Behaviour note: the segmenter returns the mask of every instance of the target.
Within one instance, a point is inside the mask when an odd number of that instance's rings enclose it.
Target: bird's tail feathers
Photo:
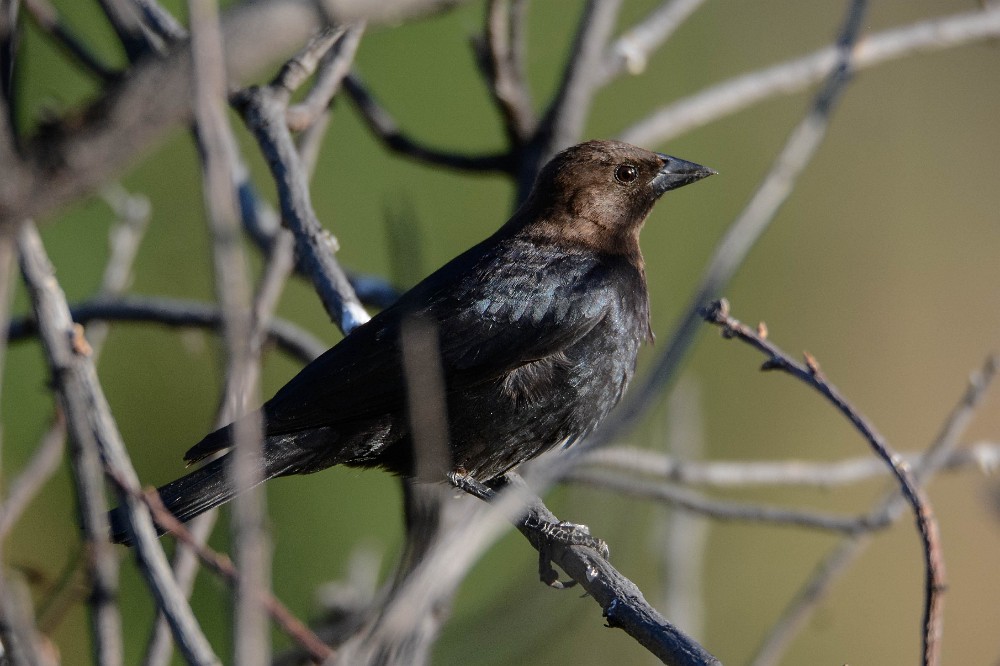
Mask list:
[[[186,522],[209,510],[228,502],[237,495],[237,490],[230,477],[229,465],[231,454],[226,454],[176,480],[158,488],[158,492],[165,507],[181,522]],[[125,506],[119,506],[110,512],[112,541],[132,546],[132,537]],[[276,460],[272,457],[266,461],[262,482],[288,471],[294,461]],[[157,526],[158,533],[162,534],[166,531]]]

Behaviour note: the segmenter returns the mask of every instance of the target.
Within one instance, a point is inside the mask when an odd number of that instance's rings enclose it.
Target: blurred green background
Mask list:
[[[738,318],[767,321],[773,340],[791,352],[808,348],[835,382],[901,451],[927,446],[987,353],[997,350],[1000,331],[1000,44],[990,42],[904,59],[861,72],[848,89],[819,154],[726,293]],[[361,124],[349,103],[337,103],[312,189],[319,218],[340,240],[339,260],[351,269],[392,277],[396,259],[424,274],[496,229],[509,211],[513,187],[501,177],[469,176],[422,166],[387,153]],[[656,330],[662,341],[684,305],[715,243],[746,202],[811,99],[812,90],[770,100],[654,148],[711,166],[721,175],[666,197],[642,233]],[[437,663],[652,663],[651,657],[621,632],[606,630],[594,601],[537,584],[535,552],[510,534],[488,553],[464,584],[434,657]],[[598,95],[584,138],[613,136],[660,106],[715,82],[826,46],[842,22],[843,2],[706,2],[640,74],[617,81]],[[481,31],[483,8],[477,1],[445,15],[397,27],[372,29],[361,42],[357,67],[407,132],[433,145],[468,153],[502,149],[504,135],[471,59],[468,39]],[[219,343],[210,335],[115,324],[99,367],[105,390],[143,482],[160,484],[182,473],[181,453],[210,429],[220,384]],[[683,374],[700,386],[706,458],[838,460],[866,454],[868,448],[830,406],[789,378],[757,372],[761,357],[705,328]],[[350,554],[360,546],[382,550],[387,571],[402,540],[397,481],[381,473],[337,469],[267,485],[274,536],[274,582],[281,598],[301,617],[316,612],[316,587],[344,574]],[[918,660],[923,566],[912,521],[904,516],[846,575],[800,635],[783,663],[913,664]],[[743,664],[836,536],[795,529],[712,523],[704,562],[705,625],[698,638],[726,663]],[[936,479],[929,490],[941,524],[949,585],[945,601],[944,659],[949,664],[994,663],[1000,654],[1000,579],[996,575],[1000,544],[996,478],[968,470]],[[135,268],[133,292],[209,300],[212,290],[198,164],[190,136],[181,129],[122,178],[126,187],[150,198],[154,215]],[[668,509],[572,486],[551,492],[550,507],[563,518],[583,522],[612,544],[613,562],[662,609],[665,580],[653,543]],[[12,346],[3,376],[3,481],[8,484],[30,456],[52,415],[47,375],[37,343]],[[6,542],[5,562],[40,573],[37,601],[79,549],[68,474],[62,470]],[[43,238],[71,301],[93,294],[100,280],[112,215],[96,198],[44,221]],[[24,39],[22,119],[26,123],[79,106],[96,88],[31,28]],[[582,2],[533,3],[527,60],[536,106],[545,102],[555,87]],[[888,485],[881,481],[827,491],[757,490],[723,495],[835,511],[864,511]],[[972,1],[890,0],[873,3],[864,30],[872,32],[978,6]],[[130,557],[123,551],[122,597],[130,663],[141,655],[152,610]],[[193,602],[221,655],[228,654],[228,591],[215,577],[200,574]],[[309,286],[297,279],[288,288],[279,311],[333,344],[339,337]],[[110,60],[122,59],[92,3],[54,1],[69,22]],[[67,664],[88,662],[86,612],[77,604],[52,633]],[[419,230],[421,265],[389,253],[387,211],[411,212]],[[990,396],[965,440],[995,439],[1000,430],[999,398]],[[265,361],[264,393],[269,396],[296,371],[296,364],[272,352]],[[658,409],[628,442],[663,450],[664,409]],[[630,1],[623,7],[620,29],[630,25],[657,3]],[[242,136],[263,191],[271,193],[259,157]],[[19,287],[14,313],[29,309]],[[225,528],[218,529],[212,545],[226,547]],[[167,2],[182,17],[184,3]]]

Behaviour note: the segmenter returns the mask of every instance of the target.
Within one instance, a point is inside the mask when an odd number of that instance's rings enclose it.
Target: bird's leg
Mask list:
[[[609,549],[606,542],[590,534],[589,528],[585,525],[556,520],[544,505],[539,498],[535,498],[528,506],[525,514],[517,523],[518,528],[524,533],[533,535],[539,552],[539,575],[542,582],[557,589],[565,589],[576,585],[576,581],[560,581],[558,574],[552,566],[552,550],[554,546],[582,546],[590,548],[601,554],[606,560],[609,556]],[[473,478],[462,471],[454,471],[448,474],[451,483],[457,488],[487,502],[494,500],[497,495],[498,490],[509,484],[519,484],[523,486],[524,482],[518,475],[511,473],[493,480],[487,485]]]
[[[450,482],[454,487],[467,493],[483,501],[490,502],[494,500],[496,496],[496,490],[477,480],[469,475],[463,470],[453,471],[448,473],[448,478]]]

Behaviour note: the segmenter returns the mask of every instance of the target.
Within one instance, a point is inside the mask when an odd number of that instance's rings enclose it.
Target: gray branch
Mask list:
[[[59,287],[34,226],[25,224],[18,237],[23,273],[29,290],[58,395],[66,415],[70,433],[79,448],[91,450],[102,459],[107,472],[117,483],[139,491],[139,481],[113,420],[80,329],[74,327],[64,295]],[[140,568],[157,602],[170,620],[175,639],[187,659],[194,664],[216,665],[220,663],[202,632],[185,598],[176,585],[147,510],[126,492],[120,491],[119,498],[127,507],[127,514],[136,543],[136,553]],[[92,545],[100,549],[103,543],[110,550],[106,513],[96,520],[97,507],[84,506],[84,510],[96,516],[91,531],[102,529],[100,537],[93,537]],[[79,474],[95,474],[89,467]],[[119,659],[100,663],[119,663]],[[97,469],[97,482],[102,477]]]

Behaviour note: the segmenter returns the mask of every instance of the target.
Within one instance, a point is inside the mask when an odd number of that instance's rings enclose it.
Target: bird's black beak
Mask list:
[[[668,191],[697,181],[718,173],[710,168],[661,153],[656,154],[664,162],[661,168],[650,184],[657,197]]]

